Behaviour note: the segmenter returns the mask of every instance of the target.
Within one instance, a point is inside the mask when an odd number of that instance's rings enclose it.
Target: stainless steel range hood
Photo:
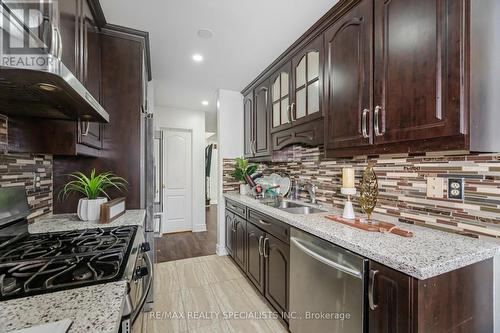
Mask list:
[[[101,105],[65,65],[61,60],[60,34],[56,27],[51,30],[52,38],[50,47],[40,40],[9,8],[4,2],[0,0],[0,27],[1,31],[0,40],[0,114],[19,117],[31,117],[70,120],[80,120],[105,123],[109,121],[109,115]]]

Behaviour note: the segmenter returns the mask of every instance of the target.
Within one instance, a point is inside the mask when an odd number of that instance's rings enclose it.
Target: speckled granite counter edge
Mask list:
[[[295,215],[287,213],[272,207],[267,206],[250,197],[244,197],[235,193],[225,193],[224,197],[259,211],[286,223],[293,227],[307,232],[370,259],[378,262],[396,270],[421,280],[423,280],[467,266],[488,259],[500,254],[500,245],[478,240],[477,241],[484,245],[488,244],[485,249],[476,251],[467,255],[462,255],[455,258],[440,262],[436,262],[422,266],[413,265],[411,261],[402,260],[398,254],[391,256],[382,255],[373,250],[351,242],[348,242],[336,235],[332,234],[313,226],[304,220],[314,217],[311,215]],[[412,225],[395,223],[403,228],[417,231],[428,232],[430,229]],[[313,214],[316,218],[330,214],[339,214],[339,212],[328,207],[321,207],[329,211],[328,213],[318,214]],[[433,233],[441,233],[440,236],[447,235],[452,239],[455,237],[466,237],[432,229]],[[351,229],[361,233],[364,232],[338,223],[336,227]],[[324,223],[330,223],[325,218]]]
[[[83,333],[87,332],[104,333],[115,333],[119,331],[127,290],[127,285],[125,281],[119,281],[110,283],[102,284],[33,296],[1,302],[0,321],[3,321],[4,329],[8,332],[65,319],[72,319],[73,323],[68,333]]]
[[[133,225],[144,226],[146,211],[141,209],[137,210],[127,210],[124,214],[108,224],[101,224],[96,221],[83,221],[79,220],[76,214],[65,214],[45,216],[36,220],[28,226],[28,231],[31,233],[39,233],[54,232],[76,230],[82,230],[96,228],[104,228]]]

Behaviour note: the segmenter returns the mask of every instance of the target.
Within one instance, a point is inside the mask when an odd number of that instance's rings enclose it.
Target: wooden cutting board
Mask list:
[[[369,232],[386,232],[395,234],[404,237],[413,237],[413,233],[396,227],[394,224],[380,221],[373,221],[376,223],[369,223],[363,222],[358,218],[351,220],[345,219],[339,216],[330,215],[325,218],[351,227],[352,227]]]

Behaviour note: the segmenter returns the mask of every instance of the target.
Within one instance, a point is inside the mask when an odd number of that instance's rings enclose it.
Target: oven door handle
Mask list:
[[[147,253],[143,253],[143,257],[146,263],[146,267],[148,268],[148,273],[147,277],[148,277],[146,286],[142,296],[138,304],[135,309],[131,312],[130,319],[131,325],[133,325],[138,317],[143,308],[152,285],[153,277],[153,268],[151,260]]]

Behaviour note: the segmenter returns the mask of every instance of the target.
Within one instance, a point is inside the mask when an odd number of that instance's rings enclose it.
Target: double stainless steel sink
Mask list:
[[[307,215],[312,214],[323,213],[327,211],[317,208],[294,202],[286,201],[278,201],[274,200],[272,201],[263,201],[262,203],[271,207],[273,207],[292,214],[303,214]]]

